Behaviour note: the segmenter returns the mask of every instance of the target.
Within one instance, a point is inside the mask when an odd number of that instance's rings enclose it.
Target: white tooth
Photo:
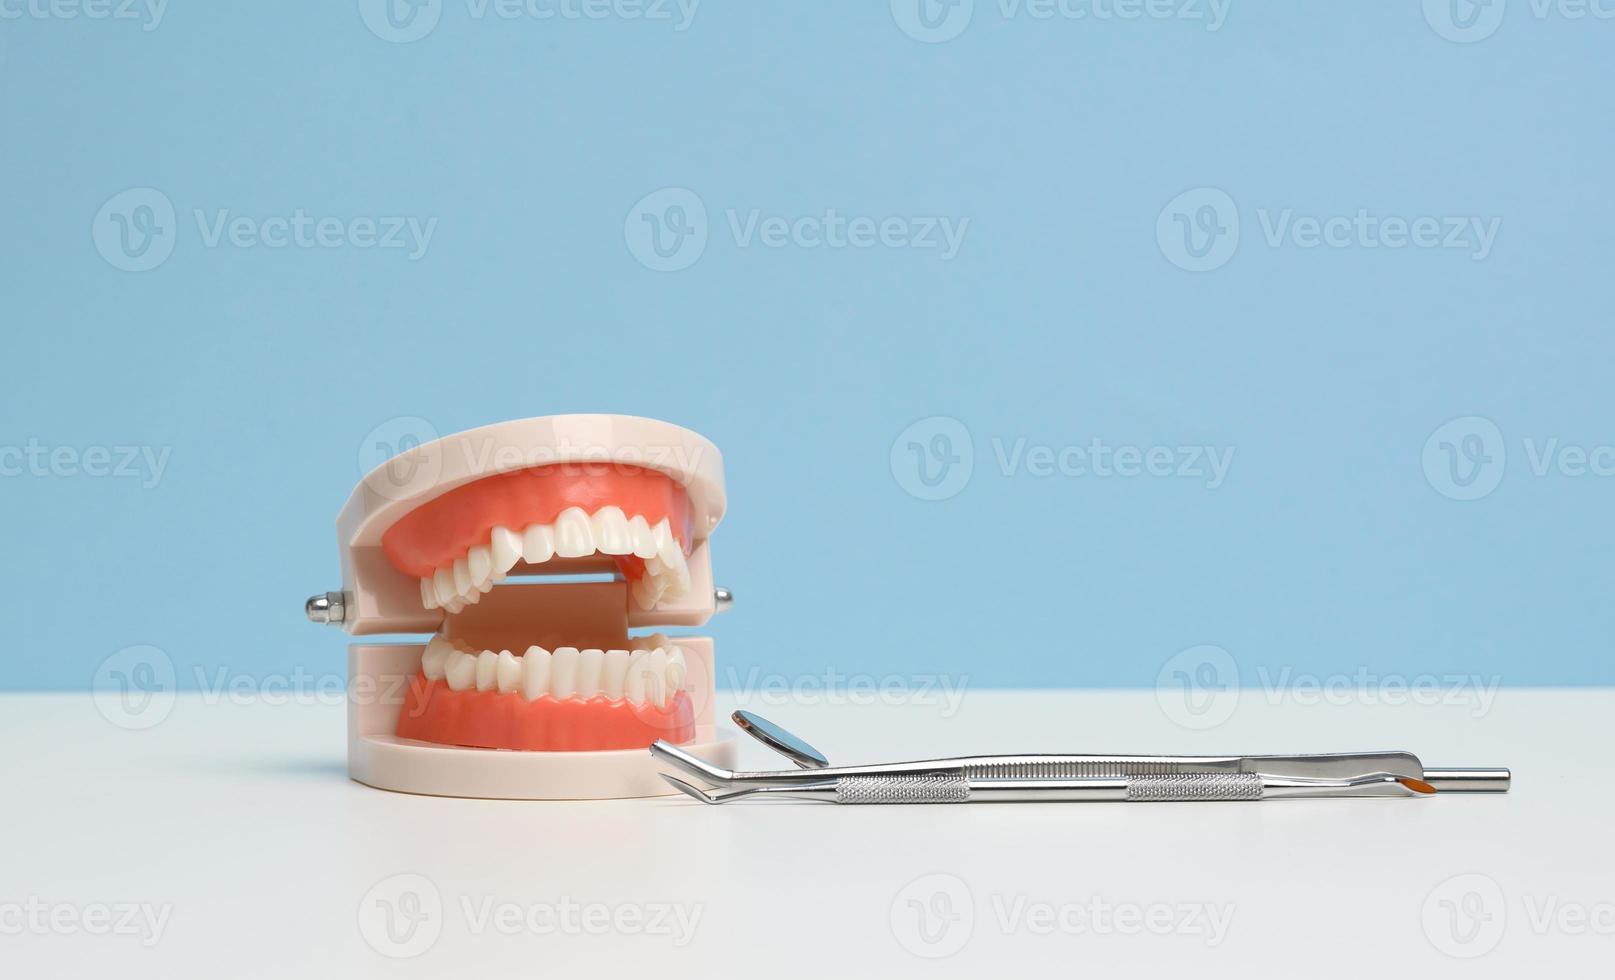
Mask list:
[[[628,650],[610,650],[605,652],[601,678],[602,693],[609,699],[618,700],[623,697],[625,680],[630,654]]]
[[[553,532],[548,525],[535,523],[528,526],[523,533],[523,557],[528,564],[538,565],[548,561],[554,556],[555,549]]]
[[[436,598],[433,577],[427,576],[420,579],[421,594],[423,606],[428,610],[438,608],[440,604]]]
[[[439,604],[446,607],[456,598],[453,579],[452,566],[438,567],[434,573],[433,580],[434,588]]]
[[[463,597],[473,590],[473,584],[469,571],[466,558],[460,558],[453,563],[451,572],[456,594]]]
[[[649,672],[649,652],[642,650],[635,650],[631,655],[625,672],[624,695],[630,702],[641,703],[646,702]]]
[[[497,656],[495,672],[495,679],[498,691],[502,693],[509,693],[515,691],[520,684],[522,673],[521,661],[516,658],[509,650],[502,650]]]
[[[452,614],[456,614],[462,611],[465,606],[465,602],[458,598],[454,598],[445,603],[443,608]]]
[[[636,514],[628,522],[633,554],[642,559],[654,558],[657,553],[657,546],[655,537],[644,517]]]
[[[522,679],[523,696],[530,702],[548,693],[552,656],[550,652],[541,647],[535,645],[529,647],[523,658]]]
[[[665,518],[656,524],[652,530],[658,554],[659,555],[678,549],[677,542],[671,531],[669,521]]]
[[[520,536],[504,526],[494,526],[490,536],[490,555],[495,578],[499,578],[506,574],[521,558],[522,541]]]
[[[491,551],[490,545],[475,545],[469,551],[467,557],[468,572],[472,581],[480,589],[485,585],[490,584],[493,576]]]
[[[572,696],[576,691],[580,652],[577,648],[564,647],[555,649],[553,655],[551,678],[551,693],[558,699],[564,699]]]
[[[591,525],[588,517],[582,509],[577,507],[570,507],[560,513],[556,519],[554,533],[556,554],[565,558],[582,557],[592,554],[595,549]]]
[[[475,675],[476,687],[478,691],[485,691],[492,690],[495,686],[497,663],[497,654],[488,650],[484,650],[477,654]]]
[[[445,671],[445,678],[451,690],[462,691],[474,688],[477,669],[477,657],[463,651],[457,650],[447,656]]]
[[[687,561],[681,548],[674,542],[668,550],[658,550],[658,560],[664,568],[671,570],[687,569]]]
[[[647,700],[659,707],[665,706],[668,697],[667,676],[667,665],[668,659],[666,649],[660,647],[651,651],[646,659],[647,685]]]
[[[592,698],[600,693],[604,658],[604,651],[597,649],[587,649],[580,652],[576,680],[576,696],[583,699]]]
[[[453,646],[444,638],[434,635],[428,642],[427,647],[422,658],[422,666],[423,672],[428,679],[436,680],[444,677],[446,663],[449,656],[455,652]]]
[[[646,576],[634,582],[630,589],[631,594],[638,605],[643,609],[648,610],[654,607],[660,596],[660,591],[656,578],[647,574]]]
[[[680,691],[684,690],[688,675],[688,665],[684,652],[681,647],[673,646],[668,649],[667,672],[667,683],[670,694],[675,694]]]
[[[670,601],[675,601],[682,598],[688,593],[689,582],[687,574],[683,577],[672,577],[666,580],[666,586],[661,598]]]
[[[627,519],[622,510],[615,506],[606,506],[598,510],[590,520],[594,539],[598,551],[611,555],[625,555],[631,552],[632,546]]]

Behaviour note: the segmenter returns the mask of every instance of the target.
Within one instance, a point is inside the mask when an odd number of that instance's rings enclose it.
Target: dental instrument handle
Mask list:
[[[1054,779],[1044,778],[1007,778],[969,779],[961,772],[941,772],[910,775],[845,776],[835,782],[835,802],[854,804],[992,802],[1207,801],[1261,800],[1263,795],[1263,778],[1255,773],[1210,773]]]

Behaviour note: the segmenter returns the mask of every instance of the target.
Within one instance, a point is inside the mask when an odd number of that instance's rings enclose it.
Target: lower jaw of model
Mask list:
[[[428,642],[406,692],[396,729],[398,737],[453,746],[528,751],[585,751],[642,748],[659,739],[683,744],[696,736],[687,655],[677,641],[659,633],[629,635],[629,604],[652,618],[659,602],[680,599],[690,587],[688,507],[682,486],[661,473],[629,467],[554,465],[514,471],[464,485],[412,510],[383,534],[382,546],[393,567],[419,581],[422,608],[443,611],[443,626]]]

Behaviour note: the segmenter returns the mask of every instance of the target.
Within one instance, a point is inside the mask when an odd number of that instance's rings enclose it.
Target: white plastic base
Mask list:
[[[356,644],[349,647],[349,778],[380,789],[425,795],[494,799],[571,800],[664,796],[677,792],[659,777],[663,769],[645,749],[586,752],[532,752],[454,747],[398,738],[395,733],[406,680],[416,672],[424,646],[416,644]],[[717,730],[711,723],[710,640],[684,645],[692,660],[691,681],[707,695],[698,699],[696,739],[680,746],[724,768],[735,767],[736,743],[733,733]],[[698,681],[697,659],[706,667]]]

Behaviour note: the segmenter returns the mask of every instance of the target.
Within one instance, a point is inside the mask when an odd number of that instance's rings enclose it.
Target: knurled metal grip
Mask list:
[[[970,795],[968,780],[961,774],[940,773],[909,776],[854,776],[844,777],[836,781],[836,802],[847,804],[928,803],[967,803]]]
[[[1172,801],[1247,801],[1260,800],[1263,794],[1262,777],[1255,773],[1196,773],[1190,774],[1132,776],[1128,779],[1126,797],[1127,802]]]

